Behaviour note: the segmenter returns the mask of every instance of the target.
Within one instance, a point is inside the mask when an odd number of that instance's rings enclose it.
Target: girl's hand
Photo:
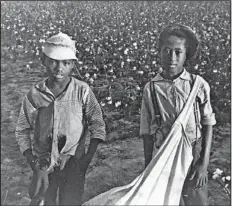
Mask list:
[[[197,163],[193,168],[192,173],[190,176],[190,180],[196,179],[195,180],[195,184],[194,188],[195,190],[199,189],[203,186],[208,182],[207,167],[206,165],[201,163]]]

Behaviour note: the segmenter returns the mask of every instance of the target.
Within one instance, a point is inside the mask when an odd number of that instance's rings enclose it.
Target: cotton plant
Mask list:
[[[226,174],[224,171],[219,168],[215,168],[217,169],[213,172],[212,177],[215,180],[223,187],[223,189],[228,196],[230,197],[231,193],[231,176],[227,175]]]

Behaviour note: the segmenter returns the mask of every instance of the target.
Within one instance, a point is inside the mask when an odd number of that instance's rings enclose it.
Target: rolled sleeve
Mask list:
[[[205,116],[202,120],[202,125],[212,125],[212,126],[216,124],[215,114],[213,113],[210,115]]]
[[[88,88],[88,92],[86,100],[86,114],[88,122],[88,126],[90,133],[90,138],[95,138],[103,140],[101,141],[106,141],[106,137],[105,124],[102,113],[101,108],[94,94],[90,88]]]
[[[214,115],[210,100],[210,87],[208,83],[204,80],[202,85],[201,88],[200,92],[198,96],[200,100],[199,104],[201,116],[201,124],[204,125],[212,125],[212,126],[216,124],[215,113]]]
[[[149,98],[148,91],[149,93],[148,88],[148,84],[146,84],[143,93],[141,109],[140,122],[140,137],[141,135],[150,134],[151,119],[152,117],[151,118],[151,113],[149,109]]]

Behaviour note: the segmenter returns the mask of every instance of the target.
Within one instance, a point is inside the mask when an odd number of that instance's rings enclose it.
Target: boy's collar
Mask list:
[[[191,80],[190,73],[184,69],[182,73],[176,80],[179,78],[185,80]],[[150,81],[158,81],[167,80],[165,79],[161,76],[161,73],[159,73]]]
[[[36,88],[41,91],[48,91],[48,89],[46,85],[46,81],[48,80],[48,77],[46,78],[41,82],[35,85]]]
[[[48,77],[46,78],[41,82],[35,85],[35,87],[39,90],[43,92],[47,92],[50,93],[50,91],[46,85],[46,81],[48,80]],[[71,83],[73,79],[71,76],[69,84],[70,83]]]

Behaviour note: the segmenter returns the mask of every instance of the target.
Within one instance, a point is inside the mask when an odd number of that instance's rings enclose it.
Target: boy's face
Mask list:
[[[180,73],[183,69],[183,65],[186,59],[186,52],[185,39],[180,38],[175,36],[169,36],[167,40],[164,43],[161,48],[161,64],[163,68],[166,73],[175,75]]]
[[[58,60],[52,59],[46,56],[45,57],[43,63],[46,68],[47,73],[51,80],[58,82],[62,82],[66,80],[67,80],[68,77],[72,68],[74,67],[74,61],[72,60]]]

